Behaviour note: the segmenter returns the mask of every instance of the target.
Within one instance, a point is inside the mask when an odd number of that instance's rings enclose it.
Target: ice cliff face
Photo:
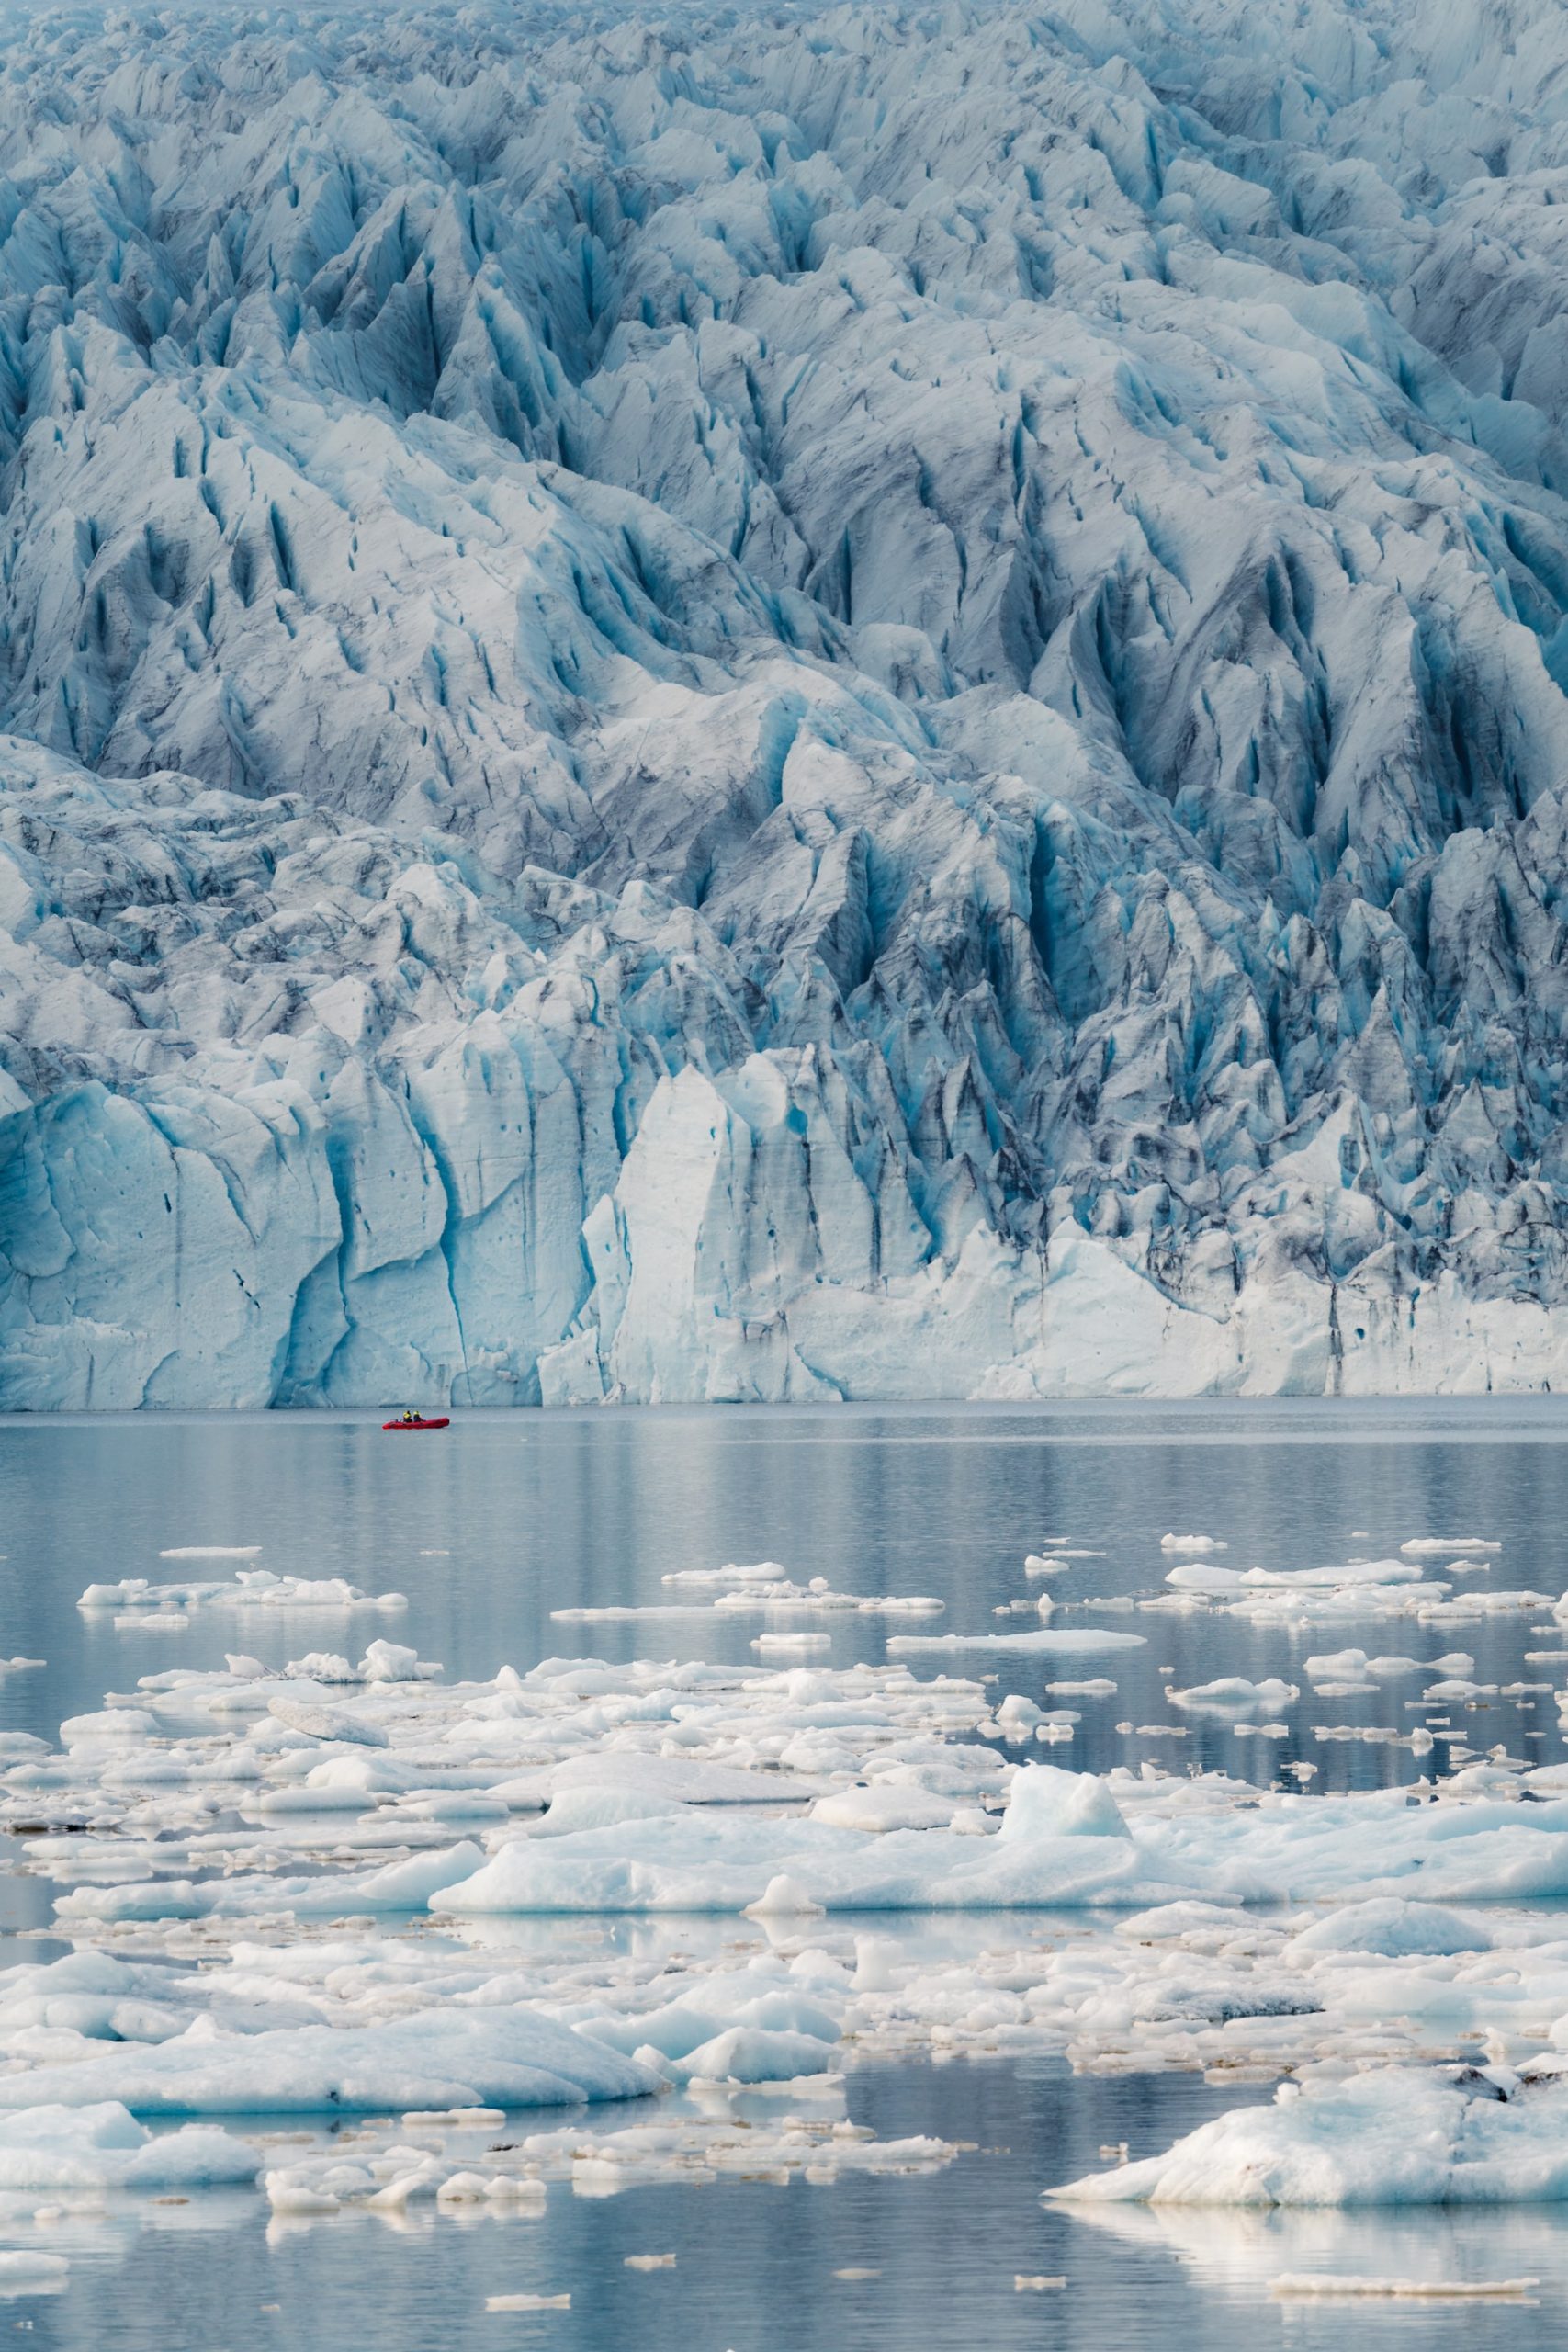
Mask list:
[[[997,1394],[1512,1385],[1568,1380],[1568,19],[1556,0],[1070,0],[1046,10],[956,3],[939,11],[511,12],[76,11],[9,19],[0,85],[0,1402],[29,1407]]]

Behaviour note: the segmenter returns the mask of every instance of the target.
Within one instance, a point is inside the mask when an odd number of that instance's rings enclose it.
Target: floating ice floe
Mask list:
[[[1298,1687],[1273,1677],[1256,1683],[1241,1677],[1227,1677],[1185,1690],[1168,1689],[1166,1695],[1169,1704],[1193,1712],[1221,1714],[1271,1713],[1299,1698]]]
[[[824,1578],[817,1578],[803,1586],[786,1579],[773,1585],[752,1585],[720,1594],[712,1605],[720,1612],[770,1610],[846,1612],[870,1616],[927,1616],[943,1612],[944,1604],[934,1597],[919,1595],[863,1597],[834,1591]]]
[[[13,2111],[0,2115],[0,2192],[76,2191],[166,2191],[254,2182],[259,2168],[257,2151],[218,2129],[191,2126],[156,2136],[138,2122],[124,2104],[112,2097],[99,2101],[9,2105]]]
[[[541,1802],[558,1803],[564,1792],[608,1788],[649,1793],[697,1806],[762,1805],[779,1807],[823,1793],[832,1783],[819,1771],[770,1765],[764,1758],[754,1765],[731,1763],[711,1755],[651,1752],[636,1747],[605,1746],[568,1754],[544,1770],[536,1784]],[[514,1778],[504,1784],[513,1792],[530,1785]]]
[[[641,2097],[657,2089],[660,2077],[648,2067],[529,2009],[474,2006],[431,2008],[365,2026],[288,2025],[256,2032],[225,2032],[204,2021],[171,2037],[138,2046],[118,2041],[65,2064],[36,2065],[24,2074],[0,2075],[0,2109],[29,2109],[53,2115],[82,2107],[141,2116],[348,2112],[498,2105],[512,2108]]]
[[[923,1829],[949,1826],[964,1798],[949,1794],[938,1794],[917,1785],[884,1781],[859,1784],[817,1799],[810,1808],[810,1818],[836,1828],[880,1832],[897,1829]]]
[[[1303,1594],[1379,1585],[1419,1583],[1425,1573],[1417,1563],[1403,1559],[1389,1558],[1291,1571],[1271,1571],[1258,1566],[1247,1570],[1181,1563],[1167,1571],[1166,1583],[1174,1589],[1208,1594],[1227,1595],[1240,1591],[1274,1590]]]
[[[745,1910],[781,1872],[826,1910],[1041,1908],[1157,1901],[1180,1893],[1255,1902],[1398,1891],[1473,1901],[1568,1893],[1568,1801],[1556,1796],[1529,1806],[1478,1800],[1463,1806],[1410,1805],[1402,1791],[1262,1803],[1253,1790],[1231,1803],[1187,1804],[1182,1784],[1068,1773],[1029,1765],[1011,1777],[1007,1807],[994,1834],[972,1838],[957,1826],[859,1837],[812,1820],[673,1815],[641,1825],[635,1838],[609,1830],[545,1844],[525,1838],[505,1841],[479,1871],[432,1894],[431,1909],[450,1916],[575,1911]],[[73,1900],[88,1904],[104,1898],[85,1888]]]
[[[730,1589],[750,1584],[771,1584],[787,1581],[789,1572],[783,1563],[767,1561],[749,1564],[728,1564],[716,1567],[691,1568],[668,1572],[660,1579],[665,1586],[686,1587],[702,1589]]]
[[[1548,1610],[1557,1617],[1564,1603],[1530,1589],[1480,1590],[1469,1588],[1456,1599],[1450,1582],[1428,1577],[1420,1556],[1357,1561],[1301,1571],[1239,1570],[1208,1563],[1181,1562],[1166,1573],[1167,1593],[1139,1602],[1142,1610],[1185,1615],[1215,1609],[1258,1624],[1299,1625],[1408,1619],[1430,1626]],[[1450,1564],[1449,1576],[1472,1574],[1477,1563],[1459,1558]]]
[[[1188,1534],[1166,1533],[1160,1539],[1159,1549],[1168,1554],[1178,1554],[1195,1557],[1208,1555],[1229,1549],[1226,1542],[1204,1534]]]
[[[609,1623],[667,1620],[689,1621],[711,1611],[711,1602],[688,1603],[616,1604],[570,1606],[549,1611],[551,1622],[564,1623]]]
[[[550,1611],[552,1622],[591,1623],[689,1618],[707,1611],[724,1613],[771,1612],[842,1613],[867,1616],[925,1616],[942,1613],[945,1604],[932,1596],[859,1596],[835,1591],[823,1577],[801,1585],[784,1575],[768,1578],[750,1574],[738,1585],[731,1586],[716,1571],[710,1580],[722,1588],[711,1600],[688,1603],[624,1604],[566,1607]],[[708,1572],[683,1572],[662,1579],[667,1584],[681,1583],[707,1589]]]
[[[1503,1548],[1500,1540],[1473,1537],[1446,1538],[1427,1537],[1408,1540],[1400,1546],[1401,1553],[1406,1556],[1444,1558],[1467,1554],[1496,1554]]]
[[[1281,2274],[1269,2281],[1269,2293],[1278,2300],[1347,2300],[1353,2299],[1434,2301],[1513,2301],[1527,2297],[1541,2283],[1537,2277],[1474,2281],[1323,2274]]]
[[[260,1556],[263,1546],[223,1546],[190,1545],[165,1548],[160,1552],[159,1558],[175,1560],[195,1559],[207,1560],[228,1559],[252,1559]]]
[[[1080,2201],[1305,2206],[1498,2203],[1568,2199],[1568,2082],[1549,2068],[1526,2078],[1496,2067],[1385,2068],[1347,2078],[1314,2076],[1281,2085],[1271,2105],[1231,2109],[1175,2143],[1166,2154],[1080,2179],[1049,2194]]]
[[[1336,1653],[1312,1655],[1303,1661],[1302,1670],[1313,1683],[1337,1683],[1343,1687],[1370,1687],[1368,1678],[1382,1681],[1425,1670],[1419,1660],[1398,1655],[1381,1655],[1372,1658],[1362,1648],[1348,1648]]]
[[[406,1607],[406,1597],[399,1592],[369,1595],[341,1577],[313,1579],[260,1570],[241,1570],[235,1579],[155,1584],[141,1577],[90,1585],[80,1597],[77,1607],[86,1611],[115,1610],[183,1611],[207,1606],[250,1607],[266,1605],[294,1608],[398,1610]]]
[[[1021,1634],[981,1633],[973,1634],[901,1635],[891,1638],[886,1645],[890,1657],[938,1651],[996,1651],[1066,1655],[1088,1655],[1145,1646],[1146,1637],[1116,1630],[1093,1628],[1045,1629]]]

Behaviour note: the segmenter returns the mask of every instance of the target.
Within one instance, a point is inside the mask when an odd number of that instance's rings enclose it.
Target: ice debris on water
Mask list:
[[[379,1640],[360,1659],[312,1650],[280,1672],[241,1652],[220,1671],[172,1668],[62,1725],[59,1748],[14,1734],[0,1750],[0,1823],[19,1832],[19,1865],[57,1882],[56,1928],[77,1950],[0,1973],[0,2144],[28,2152],[40,2109],[71,2162],[88,2161],[71,2118],[115,2112],[97,2177],[138,2154],[146,2119],[216,2118],[238,2152],[208,2151],[264,2186],[280,2225],[348,2210],[536,2211],[552,2181],[593,2197],[649,2178],[831,2179],[856,2165],[918,2170],[951,2160],[942,2143],[877,2143],[848,2127],[841,2103],[856,2065],[880,2053],[1056,2052],[1080,2070],[1198,2069],[1216,2080],[1292,2077],[1278,2106],[1221,2120],[1213,2143],[1117,2168],[1110,2195],[1228,2196],[1238,2180],[1292,2202],[1310,2179],[1353,2202],[1364,2175],[1322,2170],[1320,2140],[1376,2150],[1382,2132],[1430,2151],[1442,2118],[1461,2117],[1459,2195],[1559,2193],[1523,2160],[1532,2115],[1555,2114],[1568,2059],[1568,1987],[1551,1903],[1568,1892],[1568,1767],[1525,1768],[1501,1749],[1418,1786],[1322,1796],[1265,1790],[1216,1771],[1073,1773],[1031,1758],[1073,1724],[1023,1690],[906,1665],[557,1659],[450,1683],[409,1647]],[[1169,1694],[1267,1740],[1288,1683],[1225,1677]],[[364,2114],[349,2143],[286,2150],[243,2135],[260,2109]],[[508,1919],[564,1912],[602,1927],[513,1953]],[[532,2105],[575,2110],[566,2127],[496,2139],[496,2110]],[[1396,1679],[1418,1661],[1324,1650],[1312,1665]],[[594,2121],[592,2101],[642,2098],[643,2123]],[[766,2128],[726,2118],[732,2100],[788,2104]],[[609,1917],[643,1914],[635,1946],[602,1931]],[[1432,2072],[1459,2044],[1482,2053],[1479,2070]],[[657,2103],[670,2091],[715,2109],[667,2119]],[[1470,1682],[1471,1656],[1450,1650],[1428,1666]],[[1357,1589],[1432,1593],[1402,1577]],[[1406,2128],[1439,2095],[1432,2132]]]
[[[789,1571],[784,1564],[772,1561],[746,1564],[727,1564],[717,1566],[694,1567],[664,1573],[660,1580],[663,1585],[727,1590],[747,1586],[775,1585],[788,1580]]]
[[[1364,2298],[1375,2300],[1455,2301],[1517,2300],[1528,2297],[1541,2284],[1538,2277],[1474,2280],[1430,2279],[1318,2273],[1279,2275],[1268,2283],[1270,2295],[1280,2300],[1342,2300]]]
[[[159,1556],[164,1559],[252,1559],[260,1556],[263,1546],[225,1546],[188,1545],[166,1548],[160,1552]]]
[[[1399,1556],[1330,1565],[1308,1570],[1275,1571],[1258,1566],[1244,1571],[1216,1564],[1182,1562],[1166,1572],[1167,1594],[1140,1600],[1141,1610],[1184,1616],[1216,1610],[1258,1625],[1327,1626],[1404,1619],[1423,1626],[1464,1625],[1487,1617],[1506,1618],[1547,1609],[1561,1611],[1564,1603],[1527,1587],[1485,1591],[1469,1587],[1456,1597],[1451,1583],[1428,1576],[1422,1558]],[[1449,1570],[1450,1576],[1466,1567],[1461,1560]]]
[[[1428,1538],[1410,1539],[1400,1546],[1402,1555],[1412,1557],[1445,1557],[1465,1554],[1498,1553],[1503,1548],[1499,1540],[1475,1537]]]
[[[1179,1565],[1168,1571],[1166,1580],[1169,1587],[1180,1590],[1220,1596],[1256,1591],[1278,1591],[1299,1595],[1337,1592],[1393,1584],[1424,1583],[1424,1571],[1416,1562],[1393,1558],[1336,1565],[1293,1571],[1273,1571],[1258,1566],[1243,1571],[1228,1567]]]
[[[782,1572],[764,1577],[753,1572],[734,1572],[735,1582],[727,1572],[674,1574],[662,1578],[666,1585],[717,1587],[711,1601],[687,1604],[619,1604],[569,1606],[550,1611],[552,1623],[629,1622],[665,1618],[687,1619],[703,1607],[719,1613],[842,1613],[864,1616],[922,1617],[943,1613],[944,1602],[931,1596],[859,1596],[833,1590],[825,1578],[817,1577],[803,1585]]]
[[[1272,1713],[1299,1698],[1298,1687],[1273,1677],[1256,1683],[1243,1677],[1226,1677],[1183,1690],[1168,1687],[1165,1695],[1169,1704],[1195,1713],[1221,1715]]]
[[[981,1633],[973,1634],[897,1635],[887,1641],[888,1656],[898,1657],[934,1652],[994,1651],[1058,1655],[1090,1655],[1144,1646],[1145,1637],[1112,1629],[1044,1629],[1021,1634]]]
[[[234,1579],[155,1584],[141,1577],[90,1585],[79,1598],[78,1607],[87,1612],[107,1610],[186,1611],[212,1606],[336,1610],[354,1609],[400,1610],[407,1606],[406,1596],[397,1592],[370,1595],[342,1577],[310,1578],[262,1570],[241,1570]]]
[[[394,2215],[422,2204],[446,2212],[481,2205],[492,2211],[537,2212],[546,2207],[550,2187],[562,2184],[576,2198],[601,2199],[641,2187],[735,2178],[785,2186],[803,2177],[819,2186],[849,2174],[915,2176],[940,2172],[958,2153],[951,2143],[925,2136],[885,2141],[846,2120],[831,2105],[820,2118],[788,2113],[773,2123],[693,2112],[604,2128],[582,2124],[561,2131],[523,2131],[501,2143],[469,2130],[407,2133],[389,2142],[379,2134],[314,2150],[266,2171],[263,2187],[274,2214],[299,2221],[353,2209]],[[674,2254],[626,2256],[625,2267],[646,2271],[676,2267]]]
[[[65,1855],[62,1919],[87,1923],[429,1908],[451,1917],[525,1911],[744,1910],[754,1905],[852,1908],[993,1909],[1146,1902],[1176,1891],[1243,1902],[1397,1889],[1464,1900],[1568,1890],[1561,1841],[1568,1804],[1550,1768],[1524,1776],[1496,1762],[1453,1788],[1464,1803],[1412,1808],[1398,1789],[1328,1797],[1289,1817],[1211,1775],[1191,1782],[1065,1773],[950,1736],[991,1727],[1001,1741],[1072,1726],[1016,1692],[989,1704],[976,1682],[915,1679],[905,1665],[730,1668],[549,1660],[527,1676],[448,1686],[390,1645],[341,1682],[342,1661],[303,1660],[334,1678],[265,1674],[247,1657],[223,1674],[175,1670],[143,1679],[138,1703],[69,1720],[58,1760],[28,1748],[0,1777],[0,1818],[35,1815],[41,1792],[93,1822],[152,1803],[164,1827],[159,1842],[122,1841],[123,1862],[107,1884]],[[310,1853],[311,1825],[329,1814],[374,1826],[374,1841],[339,1875],[287,1871],[291,1821]],[[206,1824],[237,1804],[257,1825],[266,1871],[204,1870]],[[1275,1736],[1273,1708],[1290,1685],[1216,1685],[1211,1702]],[[472,1831],[442,1852],[430,1846],[444,1822]]]

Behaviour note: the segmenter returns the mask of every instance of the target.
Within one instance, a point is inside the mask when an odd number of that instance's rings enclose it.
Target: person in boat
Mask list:
[[[411,1408],[405,1408],[400,1419],[401,1425],[410,1427],[417,1425],[421,1417]]]

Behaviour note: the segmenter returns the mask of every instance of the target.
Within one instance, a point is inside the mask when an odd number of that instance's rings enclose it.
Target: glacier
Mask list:
[[[234,12],[197,4],[0,15],[0,1407],[24,1409],[864,1398],[1524,1388],[1568,1382],[1568,19],[1554,0],[951,0],[943,8],[612,6]]]

